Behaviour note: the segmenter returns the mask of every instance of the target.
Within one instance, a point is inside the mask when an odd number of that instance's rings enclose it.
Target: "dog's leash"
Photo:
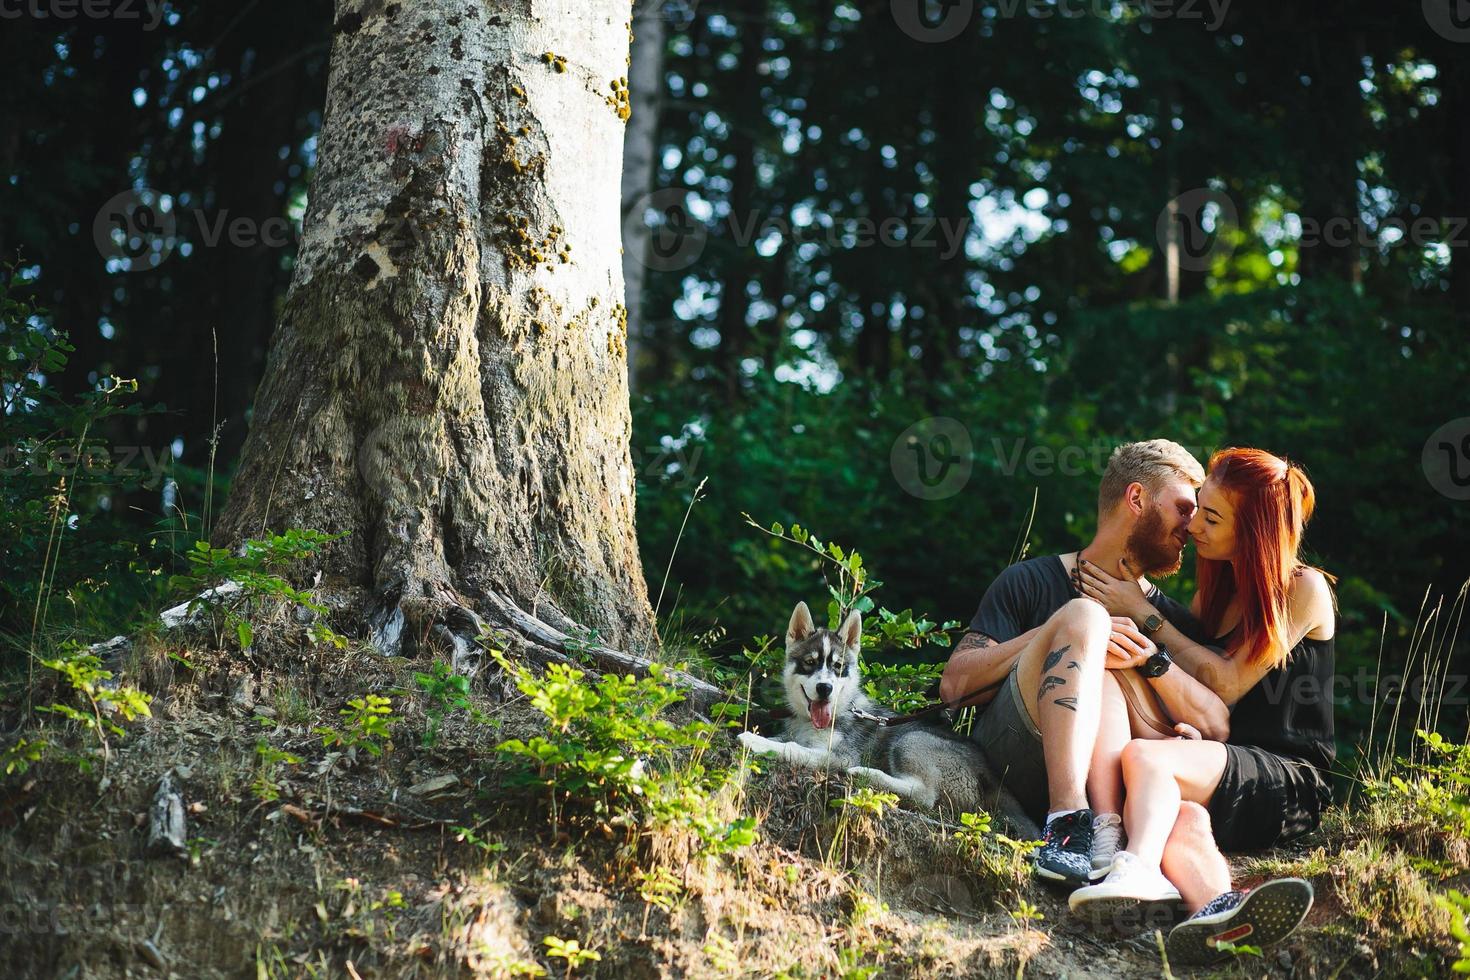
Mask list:
[[[849,709],[851,715],[859,720],[871,722],[881,727],[892,727],[917,721],[947,709],[960,707],[975,698],[1000,688],[1008,678],[1009,673],[1006,678],[974,690],[956,699],[938,701],[910,714],[894,716],[885,716],[875,715],[855,707]],[[778,720],[793,717],[795,713],[790,708],[777,708],[768,713],[771,718]]]

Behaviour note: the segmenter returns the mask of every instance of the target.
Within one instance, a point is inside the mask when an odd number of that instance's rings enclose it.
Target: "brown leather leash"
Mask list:
[[[1000,688],[1009,677],[1009,671],[1006,677],[1001,680],[971,691],[961,697],[947,701],[942,700],[926,706],[915,712],[906,715],[890,716],[879,716],[854,707],[849,709],[851,715],[859,720],[871,722],[883,728],[906,724],[928,717],[943,710],[962,706],[974,698]],[[777,720],[792,717],[796,714],[790,708],[779,708],[769,712],[770,717]]]

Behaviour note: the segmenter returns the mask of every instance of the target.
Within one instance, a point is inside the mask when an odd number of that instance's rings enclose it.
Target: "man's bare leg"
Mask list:
[[[1104,607],[1088,599],[1074,599],[1054,614],[1022,653],[1017,665],[1017,682],[1026,708],[1041,735],[1048,780],[1049,812],[1077,810],[1088,807],[1086,784],[1099,729],[1102,683],[1112,622]]]

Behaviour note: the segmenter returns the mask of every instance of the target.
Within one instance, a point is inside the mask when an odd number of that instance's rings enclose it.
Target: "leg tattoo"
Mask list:
[[[1060,648],[1049,653],[1045,658],[1042,669],[1043,673],[1049,671],[1059,663],[1062,657],[1070,648],[1070,643]]]

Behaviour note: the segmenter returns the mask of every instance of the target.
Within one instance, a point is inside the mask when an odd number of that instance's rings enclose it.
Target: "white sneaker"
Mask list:
[[[1091,876],[1094,881],[1104,877],[1112,870],[1115,857],[1123,848],[1124,834],[1121,816],[1115,813],[1097,814],[1093,822],[1093,835],[1091,861],[1093,870]]]
[[[1113,860],[1112,869],[1101,883],[1081,888],[1072,893],[1069,900],[1070,909],[1080,917],[1090,919],[1095,929],[1109,928],[1120,933],[1136,932],[1147,927],[1158,928],[1172,921],[1181,900],[1180,893],[1162,874],[1157,866],[1150,866],[1128,851],[1118,851]]]

